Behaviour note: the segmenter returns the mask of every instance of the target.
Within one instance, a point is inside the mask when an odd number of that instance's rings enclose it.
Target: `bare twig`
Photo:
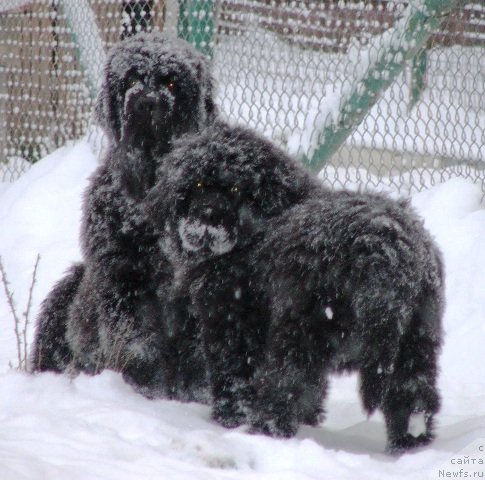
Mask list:
[[[10,290],[8,281],[1,257],[0,258],[0,271],[2,275],[2,282],[4,286],[4,289],[8,304],[14,320],[14,325],[15,333],[17,344],[18,367],[20,368],[21,364],[21,351],[22,353],[21,344],[21,339],[19,329],[20,324],[20,320],[17,313],[13,294]]]
[[[34,267],[28,298],[26,310],[23,314],[23,325],[21,328],[21,319],[17,312],[14,296],[9,286],[10,285],[6,273],[1,256],[0,259],[0,272],[2,276],[2,281],[8,304],[14,320],[14,329],[17,346],[17,360],[19,369],[27,369],[27,361],[28,357],[27,344],[27,331],[30,320],[30,315],[32,304],[33,291],[36,280],[38,266],[40,259],[40,255],[38,255]]]
[[[23,357],[24,367],[27,368],[28,355],[27,348],[27,332],[28,326],[30,322],[30,313],[32,305],[33,292],[37,277],[37,272],[40,259],[40,254],[37,254],[36,260],[33,271],[31,284],[29,290],[27,305],[25,312],[23,314],[24,319],[23,332],[22,330],[23,338]]]

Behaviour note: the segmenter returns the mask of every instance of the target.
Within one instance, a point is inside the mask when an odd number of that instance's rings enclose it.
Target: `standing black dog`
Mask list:
[[[275,146],[246,129],[217,124],[189,141],[178,142],[177,146],[164,160],[160,173],[160,180],[147,197],[147,216],[153,220],[163,240],[163,250],[172,263],[176,280],[172,294],[176,304],[190,305],[191,313],[199,320],[208,367],[213,403],[213,417],[224,426],[234,426],[244,423],[248,406],[254,396],[251,383],[255,367],[263,358],[269,314],[267,303],[259,297],[258,281],[251,274],[250,260],[265,228],[265,221],[305,198],[320,187],[302,168]],[[174,325],[184,321],[174,308]]]
[[[436,388],[437,358],[441,343],[441,320],[443,305],[443,275],[440,253],[409,205],[378,195],[328,191],[316,183],[280,151],[247,130],[216,127],[174,149],[161,170],[161,180],[147,198],[151,214],[164,240],[163,246],[175,268],[180,298],[184,296],[201,324],[214,401],[213,416],[226,427],[241,424],[248,413],[253,431],[279,436],[295,435],[299,423],[317,424],[320,418],[329,373],[357,369],[361,379],[361,395],[365,409],[371,414],[377,407],[385,413],[389,449],[395,451],[425,444],[431,440],[433,416],[439,409],[439,395]],[[421,420],[422,431],[416,431],[409,421]]]
[[[433,416],[439,410],[440,400],[436,385],[439,353],[442,341],[441,322],[444,304],[444,275],[440,253],[419,218],[405,201],[396,202],[382,195],[325,191],[319,195],[294,207],[268,223],[264,241],[259,244],[255,267],[270,302],[271,315],[265,359],[256,374],[255,387],[257,394],[252,416],[252,430],[278,436],[294,435],[303,415],[314,415],[315,422],[325,396],[328,375],[333,372],[358,371],[360,375],[360,392],[364,408],[370,414],[376,409],[382,410],[386,422],[389,451],[399,451],[429,443],[433,437]]]
[[[148,395],[160,394],[180,398],[195,399],[204,385],[202,357],[194,346],[197,342],[188,336],[197,329],[188,324],[191,320],[186,314],[179,330],[187,329],[178,342],[177,332],[168,332],[165,320],[165,295],[173,274],[171,266],[160,254],[155,234],[140,209],[140,203],[154,182],[157,164],[172,147],[174,140],[188,133],[194,133],[214,120],[216,113],[212,97],[213,88],[207,60],[186,42],[153,33],[136,35],[116,45],[109,54],[104,74],[104,79],[95,109],[97,120],[107,134],[110,145],[102,164],[92,176],[84,201],[81,240],[84,263],[76,266],[57,284],[44,302],[39,317],[31,362],[33,370],[44,370],[95,373],[105,368],[122,371],[126,379]]]

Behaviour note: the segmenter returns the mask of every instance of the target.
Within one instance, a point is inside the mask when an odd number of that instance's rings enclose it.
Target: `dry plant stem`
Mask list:
[[[2,275],[2,282],[4,286],[4,289],[8,304],[14,320],[15,333],[17,344],[18,367],[20,368],[22,363],[22,356],[21,354],[22,350],[21,346],[20,325],[20,320],[17,314],[13,293],[10,291],[9,284],[3,264],[1,257],[0,258],[0,271]]]
[[[15,304],[14,296],[9,287],[9,283],[1,257],[0,258],[0,272],[2,276],[2,281],[8,304],[14,320],[14,328],[17,345],[17,360],[19,369],[27,369],[27,360],[28,356],[27,345],[27,331],[32,304],[33,292],[36,281],[38,267],[40,259],[40,255],[38,253],[32,275],[32,279],[30,287],[26,309],[22,316],[23,320],[23,325],[21,328],[21,320],[17,312]]]
[[[27,361],[28,357],[27,346],[27,331],[29,323],[33,296],[33,292],[37,277],[37,272],[40,259],[40,254],[37,254],[36,260],[33,271],[31,284],[29,290],[27,305],[25,312],[23,313],[24,321],[23,329],[22,333],[23,337],[23,359],[24,368],[27,368]]]

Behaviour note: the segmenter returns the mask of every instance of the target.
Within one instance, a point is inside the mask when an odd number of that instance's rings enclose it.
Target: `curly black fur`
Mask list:
[[[254,369],[263,353],[269,314],[264,302],[260,301],[248,263],[265,227],[267,219],[279,214],[320,187],[302,168],[275,146],[246,129],[218,124],[189,141],[180,142],[166,158],[160,172],[161,179],[147,197],[147,209],[163,240],[162,247],[174,268],[176,281],[172,294],[190,306],[191,312],[200,323],[202,342],[207,359],[213,403],[213,417],[225,426],[235,426],[245,422],[245,411],[254,393],[250,384]],[[175,324],[184,320],[174,314]]]
[[[84,265],[80,263],[72,266],[63,278],[56,283],[42,305],[41,312],[37,319],[36,334],[30,359],[33,370],[63,372],[72,361],[72,354],[67,341],[66,332],[66,321],[70,306],[74,300],[77,290],[84,274]]]
[[[325,395],[328,374],[345,370],[358,371],[360,375],[360,392],[364,408],[370,414],[378,407],[385,415],[389,451],[397,451],[428,443],[433,437],[433,416],[439,410],[440,400],[436,385],[438,356],[442,340],[441,320],[444,302],[444,275],[440,253],[419,219],[406,202],[396,202],[382,195],[324,191],[320,195],[294,207],[268,223],[264,241],[259,244],[255,266],[270,301],[271,316],[265,360],[257,372],[255,381],[257,397],[253,407],[252,424],[255,431],[281,436],[293,436],[302,419],[317,423]],[[408,429],[410,416],[421,415],[422,431],[415,433]]]
[[[92,176],[84,201],[81,238],[84,266],[67,274],[48,296],[40,312],[32,359],[32,369],[95,373],[106,367],[122,371],[127,379],[147,395],[161,394],[183,398],[195,398],[205,382],[200,374],[200,355],[186,344],[186,334],[179,345],[173,335],[169,337],[165,320],[165,294],[172,277],[172,267],[160,254],[155,233],[140,209],[140,202],[154,182],[157,164],[172,147],[174,140],[188,133],[193,133],[215,120],[216,112],[212,99],[212,83],[207,60],[186,42],[153,33],[138,35],[116,45],[110,53],[106,64],[103,83],[95,108],[97,120],[109,138],[110,146],[102,164]]]
[[[185,296],[201,326],[214,402],[213,417],[226,426],[237,426],[248,417],[254,431],[279,436],[292,436],[300,423],[319,423],[329,373],[352,370],[360,372],[362,404],[369,414],[379,407],[386,418],[389,450],[396,451],[424,444],[432,439],[433,415],[439,410],[439,395],[436,387],[437,359],[441,343],[441,319],[443,307],[443,272],[440,254],[418,217],[406,202],[397,202],[381,195],[328,191],[309,177],[282,152],[246,130],[217,127],[174,149],[161,170],[161,180],[147,198],[152,217],[163,237],[163,248],[175,269],[177,297]],[[424,431],[417,433],[407,429],[411,415],[421,415]]]

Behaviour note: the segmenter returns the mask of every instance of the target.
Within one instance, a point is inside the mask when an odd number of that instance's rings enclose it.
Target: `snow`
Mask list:
[[[426,417],[424,413],[417,413],[410,416],[408,427],[408,433],[416,437],[422,434],[425,434],[426,430]]]
[[[182,241],[182,246],[185,251],[197,251],[204,247],[208,243],[209,249],[216,255],[220,255],[227,253],[233,249],[236,243],[236,239],[231,239],[229,233],[223,226],[214,226],[204,224],[197,220],[189,220],[183,217],[179,223],[178,229],[179,235]]]
[[[446,337],[440,364],[440,386],[443,396],[442,410],[437,419],[437,439],[429,447],[398,457],[384,455],[385,432],[381,414],[366,418],[360,407],[355,376],[336,377],[332,381],[325,422],[317,428],[301,427],[296,438],[282,440],[247,434],[244,426],[234,430],[225,429],[212,422],[208,406],[164,400],[148,400],[137,394],[115,373],[106,371],[94,378],[82,375],[72,380],[65,376],[50,374],[30,375],[10,367],[17,359],[13,322],[2,289],[0,293],[0,469],[1,480],[60,480],[197,479],[331,480],[354,479],[421,479],[446,478],[447,472],[483,472],[485,437],[485,371],[483,367],[485,330],[485,207],[481,204],[482,190],[470,181],[457,178],[412,196],[412,201],[443,251],[447,275],[447,306],[444,322]],[[98,160],[87,139],[54,152],[39,162],[15,183],[0,186],[0,253],[20,315],[25,310],[33,266],[38,252],[41,257],[33,299],[33,313],[37,312],[41,301],[71,263],[80,258],[78,235],[82,192]],[[413,432],[422,427],[423,419],[418,416],[409,427]],[[28,327],[28,341],[32,340],[33,328],[31,323]]]

